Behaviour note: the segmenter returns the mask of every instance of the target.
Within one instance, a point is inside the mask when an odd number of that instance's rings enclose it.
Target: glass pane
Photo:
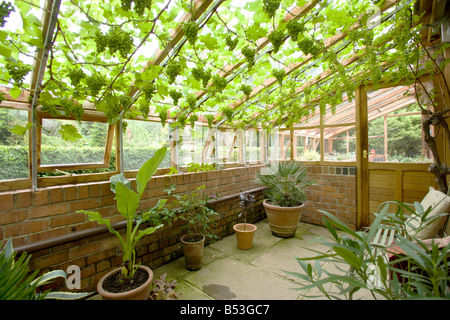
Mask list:
[[[24,136],[13,134],[8,130],[11,129],[16,125],[24,127],[28,124],[28,111],[0,108],[0,180],[19,179],[29,177],[28,166],[28,146],[29,142],[28,129]]]
[[[103,163],[104,157],[107,134],[108,127],[108,123],[91,122],[83,121],[81,122],[69,120],[51,119],[43,119],[42,123],[41,148],[41,165],[81,164],[92,163]],[[75,126],[82,137],[74,142],[64,140],[61,135],[60,130],[67,124]]]
[[[431,157],[430,152],[422,137],[421,113],[415,97],[414,90],[409,87],[394,87],[370,92],[368,101],[369,123],[368,127],[369,133],[369,161],[376,162],[431,162]]]
[[[294,159],[298,161],[320,161],[320,129],[305,129],[303,130],[295,130],[294,135],[295,142]]]
[[[245,158],[248,164],[254,164],[261,160],[261,153],[260,138],[264,131],[252,129],[245,132],[246,141],[245,149],[246,147],[246,156]]]
[[[218,157],[218,162],[222,164],[227,163],[237,163],[239,160],[239,134],[238,130],[226,129],[228,130],[219,130],[217,135]]]
[[[340,127],[334,128],[325,128],[324,133],[325,133],[324,146],[324,159],[327,161],[356,161],[356,137],[354,128],[344,127]]]
[[[179,135],[182,137],[181,142],[179,145],[179,153],[178,160],[180,166],[188,166],[191,164],[210,164],[215,162],[214,147],[215,129],[210,129],[205,126],[197,125],[193,128],[189,125],[179,131]]]
[[[123,135],[123,143],[124,155],[123,153],[124,170],[137,170],[148,160],[153,156],[155,152],[163,146],[168,143],[168,126],[167,124],[163,127],[161,123],[157,122],[130,120],[126,120],[127,123],[126,130]],[[166,168],[170,167],[170,150],[168,150],[164,159],[159,166],[161,168]]]

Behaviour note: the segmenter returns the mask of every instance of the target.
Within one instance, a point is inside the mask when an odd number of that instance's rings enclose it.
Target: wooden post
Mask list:
[[[355,99],[356,107],[356,152],[357,160],[356,158],[357,174],[357,207],[356,228],[359,229],[369,225],[369,186],[368,163],[368,120],[367,97],[366,89],[360,86],[356,91]]]

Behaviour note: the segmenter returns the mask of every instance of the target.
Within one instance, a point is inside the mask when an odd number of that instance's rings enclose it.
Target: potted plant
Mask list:
[[[203,185],[183,195],[174,195],[175,200],[172,205],[174,209],[174,221],[181,219],[187,223],[187,227],[186,234],[182,236],[181,240],[182,248],[185,259],[187,269],[191,271],[197,270],[201,268],[204,244],[206,239],[213,240],[218,236],[214,233],[213,228],[215,221],[213,216],[219,214],[212,209],[206,206],[209,199],[217,198],[216,195],[208,195],[203,191],[207,188]]]
[[[314,183],[308,176],[306,168],[302,163],[293,161],[288,162],[281,162],[274,168],[269,166],[268,171],[264,171],[257,174],[256,182],[267,187],[265,194],[266,198],[263,202],[269,225],[273,235],[284,238],[291,237],[295,234],[296,229],[302,213],[307,196],[304,189]]]
[[[236,224],[233,226],[236,236],[238,248],[245,250],[250,249],[252,246],[254,235],[257,229],[256,225],[247,223],[247,214],[248,206],[255,201],[254,195],[246,192],[239,193],[239,203],[242,208],[243,206],[243,211],[239,214],[238,218],[244,217],[244,222]]]
[[[111,190],[115,193],[115,197],[117,204],[117,209],[126,220],[126,233],[123,239],[119,232],[112,228],[110,220],[103,218],[101,214],[96,212],[82,210],[77,212],[82,212],[86,214],[90,220],[107,226],[109,231],[119,239],[123,249],[122,266],[111,271],[102,277],[97,285],[97,289],[100,295],[106,300],[147,300],[149,296],[150,287],[153,277],[153,273],[151,269],[147,267],[136,263],[135,248],[139,240],[144,236],[151,234],[156,230],[162,226],[162,224],[154,227],[149,226],[141,230],[139,230],[143,223],[149,221],[153,213],[163,210],[167,199],[159,200],[155,207],[141,214],[137,214],[139,203],[148,182],[155,172],[166,154],[167,148],[163,147],[157,151],[154,156],[142,165],[137,174],[136,179],[137,193],[131,189],[131,183],[121,174],[111,177]]]

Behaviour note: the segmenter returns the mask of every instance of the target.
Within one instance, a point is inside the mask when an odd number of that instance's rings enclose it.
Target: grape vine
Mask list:
[[[217,92],[222,92],[226,86],[227,84],[227,82],[225,78],[220,76],[217,74],[213,76],[213,80],[212,80]]]
[[[242,53],[245,57],[247,61],[250,65],[253,65],[255,56],[256,54],[256,50],[252,49],[248,46],[246,47],[244,47],[241,51]]]
[[[145,9],[151,9],[152,1],[153,0],[121,0],[121,6],[124,11],[130,11],[132,3],[134,2],[134,11],[140,16],[144,15]]]
[[[238,43],[239,39],[237,38],[232,38],[231,35],[228,34],[225,39],[227,45],[229,50],[232,51],[235,49]]]
[[[153,82],[147,82],[142,86],[142,90],[145,95],[145,97],[149,100],[151,100],[153,96],[157,91]]]
[[[178,102],[181,97],[182,97],[182,93],[177,91],[178,90],[170,90],[169,94],[172,99],[173,99],[173,103],[175,106],[178,105]]]
[[[246,84],[242,84],[240,87],[240,89],[244,94],[246,98],[246,100],[248,100],[252,91],[252,87],[251,86]]]
[[[20,61],[8,61],[6,64],[6,68],[11,78],[14,82],[17,85],[21,86],[23,82],[26,75],[31,71],[32,67]]]
[[[177,61],[172,60],[168,62],[166,66],[166,74],[171,84],[175,81],[176,77],[181,74],[181,64]]]
[[[296,19],[292,19],[287,22],[286,27],[288,34],[291,38],[293,41],[297,42],[298,40],[298,36],[299,34],[304,32],[305,31],[305,27],[303,23],[301,23]]]
[[[189,120],[192,130],[195,126],[195,122],[198,121],[198,115],[196,114],[191,114],[189,118]]]
[[[207,114],[204,116],[207,121],[209,129],[210,128],[212,128],[213,122],[215,118],[215,115],[213,114]]]
[[[97,31],[95,39],[96,44],[98,53],[102,53],[108,48],[111,55],[116,55],[114,54],[119,53],[122,58],[126,58],[133,46],[133,39],[130,34],[124,31],[118,27],[113,27],[109,29],[107,34]]]
[[[71,81],[71,84],[75,87],[79,84],[82,79],[85,78],[86,74],[85,73],[82,69],[78,68],[74,69],[71,69],[67,74],[67,75]]]
[[[189,21],[191,22],[182,23],[182,25],[183,31],[186,37],[186,38],[191,45],[194,46],[198,36],[199,26],[195,21]]]
[[[86,82],[90,95],[93,97],[97,96],[100,91],[103,87],[107,85],[107,82],[105,78],[101,74],[97,73],[94,74],[86,78]]]
[[[4,27],[4,26],[6,22],[6,18],[10,16],[11,11],[15,11],[14,7],[12,6],[10,2],[2,1],[2,2],[0,5],[0,27]]]
[[[274,69],[273,69],[271,73],[277,80],[280,85],[282,85],[283,81],[283,79],[286,75],[286,73],[284,69],[278,69],[280,70]]]
[[[67,99],[68,98],[64,98],[60,99],[60,104],[64,111],[67,116],[71,116],[72,115],[76,120],[80,121],[82,116],[84,112],[84,109],[81,104],[75,101]]]
[[[263,11],[270,17],[268,18],[273,18],[275,15],[277,10],[280,6],[281,2],[281,0],[263,0]]]
[[[272,43],[274,49],[274,53],[276,53],[278,52],[280,47],[283,43],[285,38],[285,35],[283,31],[272,31],[268,36],[269,41]]]
[[[301,51],[306,55],[310,54],[314,57],[316,57],[320,52],[320,47],[316,45],[314,40],[310,38],[306,37],[303,37],[302,39],[298,41],[298,46]]]

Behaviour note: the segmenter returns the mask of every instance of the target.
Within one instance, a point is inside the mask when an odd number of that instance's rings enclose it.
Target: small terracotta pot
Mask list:
[[[248,250],[248,249],[252,248],[252,245],[255,232],[257,228],[254,224],[245,223],[247,224],[241,223],[233,225],[233,228],[235,232],[237,241],[237,245],[239,249]],[[244,229],[245,226],[245,231]]]
[[[185,235],[181,238],[182,248],[184,255],[186,264],[186,268],[191,271],[199,270],[201,268],[202,262],[203,251],[205,239],[204,235],[198,234],[194,234],[196,241],[188,241],[188,235]]]
[[[304,208],[304,204],[294,207],[282,207],[273,205],[268,203],[266,199],[263,203],[267,217],[267,219],[273,235],[284,238],[288,238],[294,236],[296,230],[302,214]]]
[[[144,284],[139,287],[129,291],[119,293],[115,293],[109,292],[103,289],[103,283],[109,276],[121,271],[121,268],[117,268],[104,275],[100,280],[97,285],[97,289],[98,293],[102,296],[103,300],[147,300],[149,296],[150,290],[150,286],[153,279],[153,273],[151,269],[146,266],[141,265],[139,268],[145,270],[149,275],[147,280]]]

